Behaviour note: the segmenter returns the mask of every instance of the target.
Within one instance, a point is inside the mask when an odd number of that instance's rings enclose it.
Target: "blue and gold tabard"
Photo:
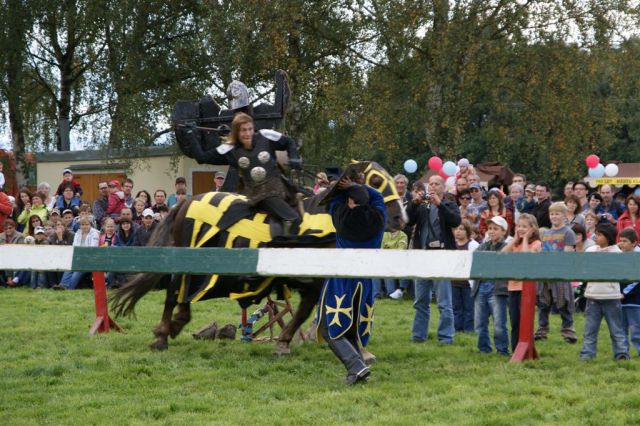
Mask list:
[[[324,312],[329,334],[332,339],[340,338],[351,329],[355,320],[358,328],[358,337],[362,346],[366,346],[371,335],[373,324],[373,307],[374,303],[372,279],[349,279],[333,278],[326,281],[321,298],[320,312]]]
[[[373,309],[374,303],[372,279],[336,278],[330,278],[325,282],[319,302],[318,320],[318,328],[325,322],[330,339],[338,339],[344,336],[355,326],[360,344],[364,347],[370,338],[373,324]],[[347,194],[336,195],[329,206],[333,222],[336,229],[336,244],[338,248],[380,248],[385,227],[386,219],[386,211],[383,196],[377,191],[369,187],[365,187],[369,197],[368,206],[361,208],[350,209],[346,208]],[[351,235],[352,239],[347,239],[344,235]],[[319,329],[317,334],[320,338],[322,334]]]

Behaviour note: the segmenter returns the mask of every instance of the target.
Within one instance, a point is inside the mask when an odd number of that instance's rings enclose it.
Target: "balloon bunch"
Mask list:
[[[607,165],[606,167],[600,162],[600,158],[596,154],[592,154],[586,157],[585,162],[588,168],[588,173],[591,178],[601,178],[606,175],[608,177],[614,177],[618,174],[619,170],[618,166],[612,163]]]

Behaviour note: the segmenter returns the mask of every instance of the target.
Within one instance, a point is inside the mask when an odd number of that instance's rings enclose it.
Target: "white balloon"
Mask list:
[[[447,189],[453,189],[455,186],[456,181],[456,177],[455,176],[451,176],[447,178],[445,184]]]
[[[609,177],[616,177],[619,172],[619,167],[615,164],[612,163],[605,166],[605,175]]]

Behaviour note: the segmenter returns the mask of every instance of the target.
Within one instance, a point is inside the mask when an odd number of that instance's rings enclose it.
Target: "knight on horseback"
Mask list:
[[[222,157],[229,165],[238,169],[240,176],[240,185],[239,192],[248,197],[251,205],[272,215],[282,221],[283,236],[297,235],[298,228],[300,223],[300,217],[292,205],[296,205],[295,190],[281,173],[276,158],[276,151],[286,151],[289,158],[289,167],[299,169],[301,164],[295,140],[276,131],[264,129],[254,132],[254,123],[252,117],[244,113],[237,113],[233,119],[230,133],[226,141],[214,149],[204,152],[198,143],[194,143],[192,148],[199,161],[209,163],[215,161],[219,162]]]

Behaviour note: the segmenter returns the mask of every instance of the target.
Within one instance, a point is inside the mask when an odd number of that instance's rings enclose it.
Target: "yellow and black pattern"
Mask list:
[[[211,192],[203,195],[200,199],[194,199],[187,210],[186,217],[191,229],[191,236],[187,246],[196,248],[205,247],[246,248],[256,248],[263,247],[274,238],[271,231],[270,219],[266,214],[255,210],[248,202],[247,196],[230,193]],[[298,235],[319,238],[323,238],[335,233],[331,218],[324,210],[317,213],[306,212],[302,221]],[[191,288],[191,277],[183,274],[178,297],[179,303],[194,302],[204,299],[214,288],[221,278],[217,275],[213,275],[202,283]],[[258,290],[264,290],[272,280],[260,279],[241,283],[242,291],[232,293],[235,299],[242,298],[244,293],[247,297],[254,296]],[[231,278],[236,281],[240,278]]]

